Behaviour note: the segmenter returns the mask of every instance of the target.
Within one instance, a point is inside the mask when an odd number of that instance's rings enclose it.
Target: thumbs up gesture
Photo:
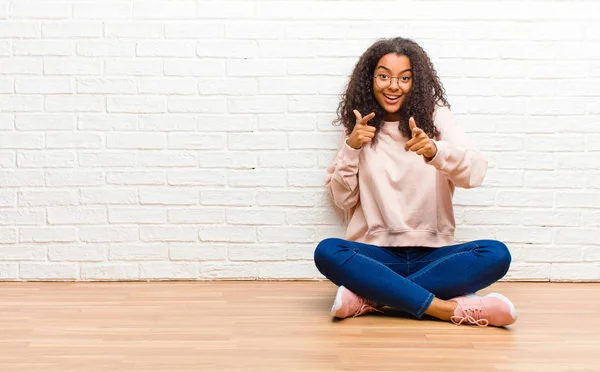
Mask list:
[[[409,150],[415,152],[419,155],[423,155],[429,160],[433,159],[437,153],[437,148],[433,140],[430,139],[424,131],[417,126],[415,121],[412,116],[409,120],[409,125],[412,133],[412,137],[405,145],[405,150],[408,151]]]
[[[375,135],[376,129],[375,127],[367,125],[368,121],[375,117],[375,113],[371,113],[363,118],[358,110],[353,110],[357,121],[352,132],[345,142],[350,146],[355,149],[361,148],[363,144],[372,140]]]

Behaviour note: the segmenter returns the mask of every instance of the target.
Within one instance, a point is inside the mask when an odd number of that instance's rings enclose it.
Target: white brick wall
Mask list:
[[[339,95],[358,56],[377,38],[397,36],[413,37],[428,51],[446,87],[454,113],[490,161],[489,174],[482,189],[456,191],[457,239],[495,238],[507,242],[515,259],[508,280],[600,280],[600,6],[596,0],[510,1],[320,1],[134,0],[104,1],[0,0],[0,280],[120,280],[320,278],[312,262],[312,252],[319,239],[344,234],[342,214],[333,207],[323,187],[325,172],[341,141],[340,128],[331,126]]]

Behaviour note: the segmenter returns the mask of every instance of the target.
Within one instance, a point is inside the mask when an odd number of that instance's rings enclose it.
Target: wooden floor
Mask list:
[[[499,291],[513,300],[520,315],[519,322],[507,329],[460,326],[433,320],[412,320],[401,316],[373,315],[339,321],[331,321],[329,311],[336,288],[328,282],[166,282],[144,283],[8,283],[0,283],[0,372],[34,371],[38,372],[153,371],[183,372],[212,371],[478,371],[600,371],[600,284],[500,283],[482,292]]]

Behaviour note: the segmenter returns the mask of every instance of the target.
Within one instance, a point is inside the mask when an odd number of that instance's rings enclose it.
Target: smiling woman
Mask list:
[[[412,40],[397,38],[375,42],[358,60],[338,109],[338,120],[346,129],[347,138],[334,162],[326,185],[336,205],[346,211],[350,217],[345,239],[325,239],[315,249],[314,260],[320,272],[339,287],[331,312],[338,319],[380,310],[385,306],[401,310],[418,318],[426,314],[458,324],[506,326],[515,322],[517,315],[513,304],[504,296],[494,293],[481,297],[473,294],[503,277],[510,267],[511,255],[506,245],[496,240],[481,240],[459,244],[454,243],[455,222],[452,201],[455,187],[470,188],[480,186],[487,171],[487,161],[453,119],[442,85],[429,58],[423,49]]]

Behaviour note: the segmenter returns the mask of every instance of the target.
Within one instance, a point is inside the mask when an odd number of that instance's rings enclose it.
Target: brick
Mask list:
[[[52,225],[91,224],[102,224],[107,222],[105,209],[100,207],[79,207],[75,208],[71,207],[53,207],[47,209],[48,223]]]
[[[107,75],[128,76],[157,76],[162,74],[162,69],[163,69],[161,61],[148,59],[144,58],[143,60],[135,59],[132,60],[128,59],[114,59],[105,61],[105,71]]]
[[[38,96],[0,96],[0,107],[2,107],[4,113],[13,112],[37,112],[43,110],[43,101],[42,97]]]
[[[103,263],[99,264],[83,264],[81,268],[81,279],[94,281],[99,280],[135,280],[139,279],[139,269],[138,264]]]
[[[282,133],[258,133],[242,134],[230,133],[227,138],[228,148],[232,150],[283,150],[287,148],[287,136]]]
[[[168,213],[168,222],[176,224],[221,224],[225,223],[225,211],[221,209],[197,208],[169,208]]]
[[[142,263],[140,266],[140,278],[165,279],[194,279],[198,277],[198,265],[191,263]]]
[[[19,242],[37,243],[60,242],[72,242],[77,240],[77,229],[70,227],[58,227],[54,226],[52,227],[28,227],[19,229]]]
[[[82,167],[132,167],[136,165],[137,159],[136,154],[128,152],[114,152],[103,151],[99,152],[81,152],[77,154],[78,160],[78,164]]]
[[[236,152],[232,151],[228,152],[207,152],[203,151],[202,156],[199,157],[199,166],[202,168],[226,168],[249,169],[256,168],[258,164],[256,154],[249,153],[242,151]]]
[[[101,37],[103,32],[103,27],[101,22],[79,21],[54,21],[50,22],[42,22],[41,28],[42,38],[88,38]]]
[[[259,90],[258,85],[255,79],[239,77],[234,79],[218,78],[200,78],[198,81],[198,92],[202,95],[222,95],[245,96],[252,96],[257,94]]]
[[[166,101],[163,97],[147,96],[115,96],[107,98],[107,111],[110,113],[162,113],[167,111],[167,106]]]
[[[162,171],[108,171],[106,174],[106,182],[110,185],[163,185],[166,183],[165,178],[165,173]]]
[[[221,244],[207,244],[203,243],[199,246],[198,243],[169,243],[169,256],[172,261],[191,261],[226,260],[228,252],[227,245]]]
[[[586,193],[582,192],[570,193],[572,192],[566,193],[560,192],[556,194],[556,207],[561,208],[592,208],[596,209],[600,208],[600,194],[590,192]]]
[[[27,246],[21,245],[18,247],[3,247],[0,251],[0,260],[5,261],[46,261],[48,254],[46,247],[40,246]]]
[[[308,154],[300,152],[268,152],[259,154],[259,163],[261,167],[276,168],[314,168],[317,164],[317,157],[313,154]]]
[[[136,52],[136,44],[132,41],[107,41],[104,40],[100,41],[77,41],[76,44],[77,55],[85,57],[134,57]]]
[[[101,261],[105,260],[105,249],[100,246],[52,246],[48,248],[48,257],[50,261],[77,261],[86,262]]]
[[[140,115],[139,122],[139,127],[140,131],[157,131],[161,132],[182,131],[195,131],[197,126],[196,118],[184,115],[164,114],[150,114],[148,115]]]
[[[47,96],[45,102],[46,111],[53,112],[101,112],[105,110],[105,101],[103,97],[89,96],[76,95],[74,96]]]
[[[227,103],[224,97],[169,97],[168,102],[168,108],[169,112],[182,113],[218,113],[220,114],[225,112],[226,110]]]
[[[183,76],[187,77],[192,76],[217,76],[222,77],[225,73],[225,62],[221,60],[213,60],[207,59],[197,60],[175,59],[164,59],[164,76]]]
[[[243,58],[245,59],[257,57],[257,50],[256,41],[252,40],[200,40],[197,44],[197,55],[203,58],[209,57],[212,58]]]
[[[195,43],[188,41],[148,41],[142,40],[137,43],[136,55],[140,57],[192,57],[196,56],[196,47]]]
[[[511,267],[504,279],[512,281],[549,281],[550,277],[551,263],[540,263],[536,264],[532,263],[516,263],[511,265]]]
[[[171,185],[190,186],[194,185],[203,186],[225,186],[225,181],[226,177],[224,172],[215,170],[167,170],[167,183]]]
[[[175,2],[169,1],[146,1],[144,2],[136,3],[134,9],[134,17],[137,19],[178,19],[195,18],[196,6],[195,1],[179,1]]]
[[[109,79],[105,78],[78,78],[77,83],[77,92],[80,93],[103,94],[127,94],[136,93],[136,82],[131,79],[123,79],[113,78]]]
[[[188,152],[170,151],[166,152],[162,151],[160,152],[146,151],[139,155],[139,165],[145,167],[170,167],[174,166],[181,167],[187,167],[196,166],[198,161],[196,153]],[[162,179],[165,179],[164,175]]]
[[[83,114],[79,115],[77,129],[84,131],[133,131],[137,129],[138,123],[138,119],[137,115],[131,114]]]
[[[17,242],[17,230],[13,228],[0,228],[0,243],[3,244],[12,244]]]
[[[191,22],[180,21],[170,23],[166,23],[164,27],[165,31],[165,37],[169,39],[222,39],[225,35],[225,28],[222,23],[214,22],[209,23],[204,21],[200,22],[190,21]]]
[[[43,225],[45,222],[45,213],[43,210],[35,209],[34,210],[28,209],[0,209],[0,225]]]
[[[76,164],[76,156],[74,152],[38,151],[26,152],[20,151],[17,154],[17,163],[20,168],[38,168],[42,167],[47,168],[59,167],[60,168],[73,168]]]
[[[0,38],[39,38],[41,35],[41,30],[40,26],[38,22],[26,21],[11,21],[3,20],[0,24]]]
[[[197,88],[196,82],[188,78],[139,78],[139,85],[138,89],[140,94],[156,94],[189,95],[197,93],[198,89]]]
[[[159,23],[131,22],[104,22],[104,36],[107,38],[131,38],[135,39],[144,38],[161,38],[163,35],[163,26]]]
[[[269,115],[259,114],[258,126],[260,130],[277,131],[314,131],[317,127],[317,119],[315,115],[303,114],[295,114],[291,115],[287,114],[282,115],[278,114]],[[340,143],[342,142],[342,138],[340,134]]]
[[[36,279],[45,280],[74,280],[78,279],[77,264],[67,263],[25,263],[19,265],[19,270],[20,278],[28,280]]]
[[[130,207],[112,207],[108,209],[108,221],[112,224],[128,224],[167,223],[166,210],[162,208],[143,208],[136,206],[132,206]]]
[[[287,180],[288,186],[301,187],[324,187],[327,179],[326,174],[323,170],[305,170],[299,171],[289,170]]]
[[[327,195],[325,191],[318,192],[312,191],[259,191],[257,197],[258,205],[265,206],[318,206],[322,204],[322,202],[329,199],[329,195]]]
[[[41,190],[33,190],[19,191],[18,196],[18,203],[19,207],[51,206],[75,205],[78,204],[78,194],[77,190],[71,190],[63,188],[59,189],[54,189],[46,188]],[[12,206],[16,198],[11,194],[3,193],[5,194],[0,194],[0,201],[4,200],[3,206]]]
[[[214,134],[196,133],[192,134],[184,133],[169,133],[168,138],[168,148],[171,149],[205,150],[218,150],[224,148],[225,138],[219,134]]]
[[[138,201],[138,194],[135,188],[102,187],[103,188],[85,188],[80,191],[80,204],[99,204],[103,205],[110,204],[136,204]]]
[[[204,205],[216,205],[239,206],[251,206],[256,204],[256,192],[252,190],[202,190],[200,193],[200,202]]]
[[[111,246],[109,248],[109,259],[117,261],[135,261],[164,260],[168,259],[168,249],[164,244],[150,245],[148,243],[144,243],[144,245],[139,245],[131,244]]]
[[[85,242],[99,243],[106,242],[127,242],[138,241],[139,232],[137,227],[119,227],[115,226],[105,227],[89,227],[85,226],[80,228],[79,233],[80,241]]]
[[[180,225],[174,226],[164,226],[155,225],[151,226],[140,226],[140,237],[142,241],[149,242],[187,242],[198,241],[198,228],[195,226],[185,226]]]
[[[201,132],[252,132],[256,130],[257,120],[255,116],[251,115],[230,115],[226,116],[220,115],[203,115],[198,120],[198,126],[197,130]]]
[[[280,210],[263,209],[257,209],[227,208],[227,216],[226,220],[228,224],[235,225],[284,225],[286,220],[284,211]]]
[[[59,132],[55,133],[46,133],[46,149],[98,149],[102,147],[102,137],[98,134],[92,133],[70,132]]]
[[[104,184],[104,175],[102,171],[72,170],[48,170],[45,172],[46,186],[54,187],[57,186],[73,186],[77,187],[84,186],[100,186]]]
[[[497,205],[501,206],[516,207],[552,207],[554,203],[553,193],[545,191],[499,191],[497,197]]]
[[[71,42],[60,40],[17,40],[14,44],[14,55],[19,56],[70,56],[73,52],[73,48]]]
[[[161,133],[142,133],[136,132],[132,133],[106,134],[106,147],[110,149],[112,148],[117,149],[161,149],[165,148],[167,143],[166,136]]]
[[[43,133],[25,133],[9,132],[7,133],[3,133],[0,137],[0,149],[43,149]]]
[[[43,131],[66,130],[75,130],[77,118],[75,114],[49,114],[19,114],[15,115],[15,125],[17,130],[30,131],[43,130]]]
[[[258,262],[259,279],[282,279],[315,278],[321,275],[320,274],[312,261],[294,261],[290,262]]]
[[[254,77],[277,76],[286,76],[286,65],[280,61],[269,60],[259,59],[261,60],[243,59],[229,59],[226,63],[227,76],[234,77]],[[310,61],[303,61],[306,62]]]
[[[227,185],[233,187],[271,187],[286,186],[286,175],[285,171],[279,170],[229,170],[227,176]]]
[[[227,108],[229,113],[282,113],[286,112],[287,105],[287,101],[285,97],[273,96],[275,97],[242,97],[228,98],[227,103]]]
[[[11,3],[10,12],[10,17],[13,18],[52,19],[66,19],[70,17],[71,9],[69,2],[29,1],[23,1],[21,2],[15,2]]]
[[[133,17],[134,1],[112,1],[107,1],[78,2],[73,4],[73,15],[75,19],[130,19]]]
[[[258,272],[257,263],[253,262],[202,262],[200,266],[200,278],[209,279],[256,279],[258,276]]]
[[[43,64],[43,71],[45,75],[101,75],[102,71],[102,61],[98,60],[80,59],[71,57],[68,59],[44,59]],[[38,70],[38,66],[29,64],[28,70],[33,72]]]
[[[15,171],[0,171],[0,187],[39,187],[44,186],[44,172],[39,170],[17,170]]]
[[[287,226],[280,226],[276,227],[259,227],[257,232],[258,242],[265,243],[306,243],[315,241],[315,229],[307,227]]]
[[[10,59],[0,60],[0,70],[5,74],[35,75],[41,75],[43,70],[43,65],[41,60],[34,58],[27,58],[11,57]]]
[[[140,189],[139,192],[141,204],[156,205],[191,205],[198,204],[199,198],[198,191],[195,189],[180,188],[172,187],[165,188],[159,187],[155,187],[150,189]]]
[[[256,241],[256,231],[254,227],[224,226],[200,226],[199,235],[201,242],[223,242],[246,243],[251,243]]]
[[[73,93],[74,91],[73,85],[71,79],[63,78],[50,78],[47,77],[38,79],[36,78],[15,79],[15,92],[18,94],[50,94]]]
[[[280,245],[229,245],[229,259],[232,261],[283,261],[286,257],[286,252]]]

